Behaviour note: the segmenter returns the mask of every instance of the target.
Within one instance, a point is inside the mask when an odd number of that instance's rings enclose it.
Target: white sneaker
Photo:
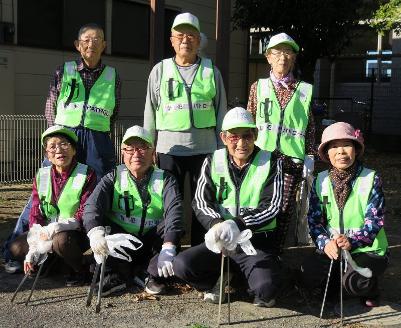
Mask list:
[[[5,271],[10,274],[19,273],[17,272],[22,272],[22,266],[20,263],[20,262],[13,260],[9,260],[5,265]]]
[[[220,276],[215,285],[211,290],[204,292],[204,301],[215,304],[219,304],[220,288]],[[233,276],[234,275],[230,271],[229,280],[228,282],[227,278],[227,276],[226,272],[223,276],[223,289],[222,302],[225,302],[226,298],[226,291],[225,291],[229,281],[231,281]]]

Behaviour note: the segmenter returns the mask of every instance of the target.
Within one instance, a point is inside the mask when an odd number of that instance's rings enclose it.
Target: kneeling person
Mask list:
[[[29,223],[30,229],[35,225],[43,225],[42,234],[38,238],[45,242],[50,240],[48,252],[52,252],[63,259],[70,269],[70,273],[66,281],[67,287],[83,283],[85,276],[85,268],[83,264],[83,252],[90,248],[88,240],[82,228],[82,215],[85,202],[93,190],[96,184],[96,173],[86,165],[77,162],[75,158],[78,138],[74,132],[64,127],[56,125],[47,129],[42,135],[42,143],[47,157],[52,164],[51,166],[40,168],[33,182],[32,205],[29,216]],[[18,237],[9,247],[13,258],[20,261],[24,260],[24,271],[34,270],[34,259],[37,255],[38,250],[27,242],[27,233]]]
[[[239,248],[229,254],[230,261],[234,263],[244,275],[249,285],[249,289],[254,298],[254,304],[258,306],[273,306],[279,282],[279,264],[273,247],[276,218],[281,205],[283,189],[283,177],[281,160],[275,158],[272,153],[262,150],[254,145],[257,135],[256,127],[251,114],[244,109],[238,107],[229,111],[224,118],[222,127],[221,138],[226,147],[216,151],[205,159],[198,182],[196,193],[193,202],[193,207],[198,219],[208,232],[214,234],[223,247],[230,249],[242,230],[251,229],[254,235],[250,240],[257,252],[257,255],[247,255]],[[207,292],[212,289],[219,277],[221,256],[208,249],[206,242],[178,254],[173,264],[175,275],[192,285],[199,290]],[[205,299],[214,303],[218,302],[218,297],[206,292]]]
[[[123,138],[121,148],[124,163],[102,178],[86,204],[84,214],[84,226],[88,234],[92,250],[96,255],[103,256],[108,254],[108,249],[105,237],[105,226],[111,226],[111,234],[120,233],[132,234],[143,242],[143,246],[135,252],[127,250],[133,261],[129,262],[111,257],[106,260],[112,272],[105,280],[103,291],[104,296],[114,291],[125,289],[127,284],[133,282],[136,271],[141,265],[147,266],[146,291],[152,294],[159,294],[164,292],[164,284],[163,279],[173,275],[172,262],[176,254],[176,249],[183,233],[181,197],[175,177],[168,173],[153,166],[154,147],[152,138],[148,132],[139,126],[133,126],[127,130]]]

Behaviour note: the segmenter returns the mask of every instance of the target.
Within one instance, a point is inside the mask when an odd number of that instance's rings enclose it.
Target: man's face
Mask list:
[[[200,34],[196,29],[189,25],[179,25],[173,30],[170,38],[172,46],[174,49],[178,57],[189,58],[196,57],[200,44]]]
[[[122,145],[122,154],[124,163],[130,171],[135,177],[142,177],[151,166],[153,161],[154,149],[146,142],[139,138],[135,137],[127,140],[126,143]]]
[[[96,65],[99,61],[104,50],[106,46],[106,42],[104,40],[104,36],[102,30],[92,29],[88,29],[80,35],[80,39],[74,42],[76,48],[80,53],[85,62],[88,66],[92,65]]]
[[[255,130],[248,128],[235,128],[225,132],[221,132],[221,138],[227,149],[229,153],[232,157],[235,163],[239,166],[246,164],[248,160],[254,149],[254,143],[256,139]]]

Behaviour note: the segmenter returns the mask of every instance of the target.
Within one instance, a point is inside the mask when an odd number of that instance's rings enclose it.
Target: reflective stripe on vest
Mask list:
[[[150,204],[143,204],[140,194],[126,166],[123,164],[116,167],[116,180],[114,186],[113,202],[111,211],[107,216],[112,221],[123,228],[126,232],[134,234],[138,236],[144,234],[152,228],[159,224],[163,219],[164,210],[163,203],[164,171],[159,169],[155,168],[149,181],[148,188],[150,199]]]
[[[354,235],[355,231],[359,231],[365,226],[365,215],[374,181],[375,172],[364,167],[359,176],[357,177],[343,209],[344,233],[351,237]],[[327,170],[318,174],[316,185],[316,192],[323,207],[323,197],[327,196],[328,202],[326,206],[325,205],[329,232],[330,231],[340,232],[340,212],[337,206],[331,181]],[[388,244],[384,228],[381,228],[372,245],[355,249],[351,253],[374,252],[380,255],[384,255],[387,249]]]
[[[216,187],[216,199],[218,202],[220,197],[222,202],[218,204],[219,212],[224,219],[231,219],[240,215],[245,215],[247,210],[259,207],[260,196],[270,173],[270,153],[262,150],[258,152],[249,167],[240,187],[239,195],[237,195],[236,189],[229,172],[227,153],[226,149],[219,149],[214,152],[211,167],[211,177],[213,182]],[[274,218],[270,223],[259,229],[256,232],[271,230],[276,227],[276,221]],[[224,185],[220,184],[224,181]]]
[[[191,127],[200,128],[216,127],[216,115],[213,100],[216,95],[216,90],[212,60],[206,58],[202,58],[190,88],[186,90],[185,84],[179,72],[173,58],[163,60],[162,65],[162,72],[160,88],[160,103],[156,111],[156,130],[183,131],[189,130]]]
[[[57,110],[55,122],[58,124],[70,127],[76,127],[81,125],[90,129],[98,131],[106,132],[110,131],[110,118],[113,114],[116,102],[115,97],[115,78],[116,76],[115,69],[107,65],[90,90],[89,95],[86,95],[86,91],[81,77],[77,69],[77,65],[75,61],[65,62],[63,76],[60,94],[57,101]]]
[[[270,79],[259,79],[257,85],[257,101],[256,122],[259,132],[257,141],[255,143],[261,148],[271,152],[278,148],[283,154],[303,160],[305,155],[305,134],[308,123],[308,116],[312,95],[312,85],[304,82],[299,82],[293,96],[283,111],[275,93],[274,88]]]
[[[40,168],[36,178],[38,192],[40,203],[40,207],[42,214],[48,222],[57,222],[61,218],[72,218],[75,214],[80,204],[81,193],[87,178],[87,174],[88,166],[78,162],[67,181],[59,197],[56,205],[51,203],[52,199],[51,166],[42,168]]]

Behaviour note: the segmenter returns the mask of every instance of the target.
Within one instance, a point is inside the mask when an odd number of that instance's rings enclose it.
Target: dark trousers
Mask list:
[[[158,165],[160,169],[166,170],[173,174],[177,179],[182,197],[184,198],[184,189],[185,177],[187,173],[189,174],[190,186],[190,190],[191,202],[194,197],[201,168],[207,154],[188,156],[174,156],[162,153],[158,153]],[[191,245],[194,246],[203,242],[206,231],[197,219],[193,211],[192,210],[191,227]]]
[[[141,270],[143,268],[147,268],[147,271],[150,276],[157,277],[158,273],[157,265],[158,257],[163,241],[164,221],[156,227],[151,229],[145,234],[141,236],[137,236],[138,239],[142,241],[143,245],[141,248],[135,251],[130,249],[125,249],[127,253],[132,257],[132,261],[130,262],[117,258],[109,256],[107,259],[107,264],[113,272],[118,273],[122,279],[126,280],[129,283],[136,274],[137,270]],[[118,225],[112,222],[110,224],[111,230],[111,234],[120,233],[128,233]]]
[[[83,262],[83,254],[89,247],[89,242],[86,236],[83,232],[74,230],[60,232],[54,235],[52,242],[52,251],[64,260],[65,263],[75,271],[78,272],[82,270]],[[29,250],[29,246],[27,242],[27,233],[24,233],[16,238],[10,245],[10,252],[13,259],[23,262]]]
[[[253,256],[246,255],[241,249],[237,249],[236,253],[230,256],[230,260],[243,274],[248,283],[250,293],[262,300],[268,301],[275,297],[280,281],[280,265],[277,258],[270,249],[270,243],[264,232],[253,236],[251,241],[257,252],[257,254]],[[214,253],[207,249],[205,242],[199,245],[188,249],[176,256],[173,263],[174,274],[200,291],[206,291],[212,289],[216,283],[220,275],[221,255]]]
[[[85,164],[93,168],[96,174],[98,182],[105,174],[114,169],[116,165],[116,161],[113,143],[108,132],[102,132],[80,127],[72,129],[78,137],[77,150],[76,157],[78,162]]]
[[[372,278],[367,278],[354,271],[349,264],[347,270],[343,275],[343,287],[349,296],[368,297],[373,298],[379,296],[378,283],[378,279],[384,272],[388,265],[389,259],[387,255],[383,256],[379,256],[373,253],[359,253],[351,255],[353,259],[360,267],[372,269]],[[317,288],[323,291],[326,283],[330,264],[330,260],[326,254],[316,251],[314,254],[306,258],[301,267],[301,284],[306,288],[310,290]],[[340,260],[334,260],[329,284],[328,295],[333,297],[339,294],[340,287]],[[344,263],[342,268],[346,269]]]

